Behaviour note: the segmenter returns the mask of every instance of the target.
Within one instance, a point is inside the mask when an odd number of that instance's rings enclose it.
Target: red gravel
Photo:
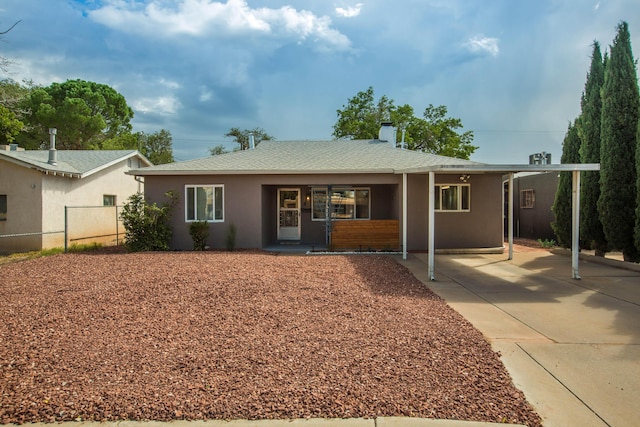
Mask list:
[[[536,426],[541,423],[481,334],[394,260],[384,256],[277,256],[261,253],[202,253],[68,254],[0,265],[0,423],[50,422],[68,420],[270,419],[317,417],[338,418],[392,416],[407,416],[519,423]]]

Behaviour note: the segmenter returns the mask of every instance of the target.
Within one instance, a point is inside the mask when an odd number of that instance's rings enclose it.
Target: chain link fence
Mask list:
[[[71,245],[98,244],[105,246],[112,246],[121,244],[124,240],[125,230],[120,217],[122,206],[64,206],[64,223],[53,227],[53,231],[25,232],[6,234],[0,234],[0,252],[8,253],[47,249],[58,247],[64,247],[65,253]]]

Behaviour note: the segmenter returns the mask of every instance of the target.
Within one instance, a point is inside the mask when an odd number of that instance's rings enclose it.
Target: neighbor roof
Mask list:
[[[24,151],[0,151],[0,160],[5,160],[18,165],[34,169],[47,174],[59,175],[77,178],[83,178],[129,158],[138,156],[145,165],[152,165],[149,161],[136,150],[57,150],[57,165],[52,165],[48,163],[49,157],[49,150],[26,150]]]
[[[389,142],[374,140],[327,140],[322,141],[263,141],[254,149],[234,152],[193,160],[160,165],[129,171],[132,175],[184,175],[215,174],[324,174],[347,173],[397,173],[402,170],[441,165],[455,165],[468,166],[481,164],[470,161],[392,147]]]

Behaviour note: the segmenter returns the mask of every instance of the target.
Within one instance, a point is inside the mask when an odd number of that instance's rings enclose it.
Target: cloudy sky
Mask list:
[[[450,116],[461,118],[465,130],[474,130],[477,149],[471,159],[489,163],[527,163],[529,154],[545,151],[552,153],[554,163],[559,163],[562,141],[569,122],[577,116],[594,39],[607,49],[615,36],[616,25],[623,19],[629,24],[635,56],[640,52],[640,2],[633,0],[267,0],[0,0],[0,31],[22,20],[0,43],[0,55],[14,60],[7,77],[17,80],[30,79],[42,86],[75,78],[108,84],[123,94],[135,113],[134,130],[152,132],[167,128],[173,135],[175,158],[182,160],[208,156],[208,149],[219,144],[234,145],[223,135],[232,127],[246,128],[261,127],[279,140],[331,138],[337,112],[353,95],[372,86],[377,98],[385,94],[398,105],[411,104],[419,116],[428,104],[448,106]]]

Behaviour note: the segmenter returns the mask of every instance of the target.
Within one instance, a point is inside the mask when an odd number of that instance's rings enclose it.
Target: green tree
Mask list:
[[[0,143],[5,144],[15,142],[20,144],[22,133],[30,131],[25,123],[26,111],[26,102],[35,86],[30,82],[25,82],[25,84],[21,84],[11,79],[0,80]]]
[[[214,147],[209,148],[210,155],[212,156],[224,154],[228,152],[225,148],[223,144],[219,144]]]
[[[354,97],[350,98],[342,110],[337,110],[338,119],[334,125],[333,136],[337,139],[374,139],[378,137],[380,123],[391,120],[391,113],[395,108],[392,100],[383,95],[376,104],[375,100],[373,87],[369,87],[366,91],[357,93]]]
[[[149,251],[160,251],[169,249],[169,244],[172,234],[172,230],[169,224],[172,209],[177,202],[177,196],[172,192],[166,193],[168,200],[164,205],[159,206],[155,203],[151,204],[146,201],[141,193],[137,193],[130,196],[120,215],[125,229],[125,246],[130,252]]]
[[[636,249],[640,252],[640,120],[638,124],[637,134],[636,157],[636,204],[635,217],[634,240],[635,245]]]
[[[141,145],[140,141],[142,137],[143,133],[141,132],[134,133],[123,133],[113,138],[108,139],[103,142],[101,149],[104,150],[128,150],[139,149]]]
[[[600,93],[604,80],[604,63],[599,44],[596,40],[593,44],[593,50],[590,69],[587,78],[583,95],[581,101],[581,112],[578,129],[581,141],[580,152],[580,162],[585,163],[600,163],[600,139],[602,102]],[[607,242],[597,208],[597,203],[600,196],[600,175],[598,171],[583,172],[581,183],[581,207],[580,224],[581,236],[583,243],[586,247],[595,249],[596,255],[603,256],[607,250]]]
[[[265,130],[259,127],[257,127],[251,130],[241,130],[236,127],[232,127],[225,135],[225,137],[233,137],[235,142],[239,144],[239,150],[246,150],[250,148],[250,135],[253,134],[254,138],[255,146],[257,146],[261,141],[266,140],[273,140],[274,138],[268,134],[267,134]]]
[[[424,110],[422,118],[415,116],[413,107],[407,104],[395,107],[393,100],[383,95],[376,103],[373,88],[369,87],[366,91],[360,92],[348,100],[347,105],[337,112],[338,118],[333,127],[333,136],[338,139],[377,139],[381,123],[385,121],[391,121],[400,131],[397,136],[397,141],[401,140],[403,129],[407,148],[440,155],[468,159],[477,147],[472,145],[473,137],[473,131],[458,133],[463,127],[460,119],[447,117],[447,108],[443,106],[435,106],[431,104]]]
[[[0,105],[0,144],[9,144],[13,142],[15,138],[20,132],[24,128],[24,124],[21,121],[17,119],[16,115],[8,109],[2,105]]]
[[[58,129],[58,149],[101,149],[105,141],[117,137],[122,134],[131,132],[130,122],[133,117],[133,110],[128,106],[124,97],[114,89],[103,84],[79,80],[69,80],[63,83],[54,83],[48,87],[35,89],[31,94],[28,105],[29,109],[28,122],[34,127],[34,132],[27,144],[33,148],[37,148],[48,139],[48,129],[54,127]]]
[[[618,26],[618,31],[610,50],[610,55],[605,68],[604,82],[601,93],[602,98],[600,172],[601,193],[598,202],[598,209],[606,238],[612,250],[622,250],[625,261],[634,261],[638,259],[638,251],[635,246],[634,235],[637,194],[636,154],[640,99],[635,62],[632,52],[627,22],[621,22]]]
[[[424,119],[414,120],[406,130],[411,139],[407,147],[411,149],[446,156],[465,159],[469,159],[471,154],[478,148],[472,144],[474,136],[472,131],[468,131],[458,134],[457,129],[463,128],[461,120],[457,118],[446,117],[447,109],[444,105],[436,107],[431,104],[424,110]]]
[[[163,129],[159,131],[149,134],[140,133],[140,152],[147,157],[152,163],[157,165],[161,164],[172,163],[174,160],[172,146],[172,134],[167,130]]]
[[[572,242],[572,172],[560,172],[560,176],[552,210],[555,216],[555,220],[551,225],[559,245],[563,247],[570,247]],[[581,142],[575,122],[569,124],[568,129],[563,142],[563,147],[561,159],[561,163],[579,163],[579,151]]]

